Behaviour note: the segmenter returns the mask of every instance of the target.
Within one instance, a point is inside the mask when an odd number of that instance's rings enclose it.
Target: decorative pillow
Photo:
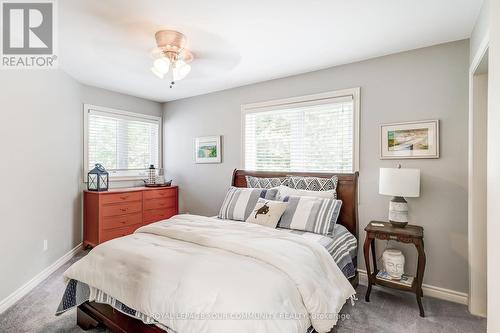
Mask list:
[[[257,203],[250,215],[246,220],[246,222],[257,224],[273,228],[277,228],[276,227],[288,204],[287,202],[275,201],[259,198]]]
[[[290,176],[288,177],[289,181],[287,186],[291,188],[304,190],[317,191],[323,191],[334,190],[336,191],[338,180],[337,176],[333,176],[330,178],[308,177]]]
[[[269,189],[247,188],[230,187],[226,195],[219,212],[218,218],[223,219],[245,221],[253,210],[259,198],[262,198],[270,200],[274,200],[277,193],[277,189]]]
[[[302,196],[311,197],[324,198],[335,199],[336,197],[336,191],[334,190],[318,191],[314,191],[295,189],[291,188],[287,186],[279,186],[278,189],[277,200],[282,200],[284,197],[289,196],[297,196],[301,197]]]
[[[339,215],[342,201],[334,199],[307,197],[287,196],[282,201],[289,203],[284,213],[281,218],[278,226],[281,228],[292,229],[311,232],[326,235],[332,235],[334,227]]]
[[[287,177],[268,178],[264,178],[249,176],[245,176],[248,189],[249,188],[272,188],[277,187],[281,185],[287,185],[289,181]]]

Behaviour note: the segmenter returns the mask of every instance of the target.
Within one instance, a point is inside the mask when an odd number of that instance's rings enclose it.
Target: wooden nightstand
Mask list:
[[[364,230],[366,231],[366,236],[364,244],[364,256],[368,279],[368,289],[365,297],[365,301],[369,302],[372,285],[379,285],[400,290],[414,292],[416,296],[421,318],[425,316],[421,300],[423,296],[422,287],[422,282],[425,269],[426,258],[424,250],[423,233],[423,228],[419,226],[408,225],[404,228],[393,227],[390,223],[376,221],[372,221]],[[411,286],[406,286],[389,281],[376,278],[378,272],[377,265],[377,259],[375,251],[375,239],[384,240],[392,240],[404,243],[413,243],[418,251],[418,258],[417,273]],[[370,247],[371,247],[373,266],[373,272],[371,271],[369,258]],[[382,224],[384,226],[375,226],[371,223]]]

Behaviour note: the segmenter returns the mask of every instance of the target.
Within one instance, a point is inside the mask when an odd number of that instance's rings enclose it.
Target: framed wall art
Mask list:
[[[221,163],[221,157],[222,153],[221,146],[221,135],[217,136],[213,136],[199,137],[195,139],[195,163]]]
[[[425,158],[439,158],[439,120],[427,120],[425,121],[419,121],[387,124],[381,125],[381,142],[380,159],[402,159]]]

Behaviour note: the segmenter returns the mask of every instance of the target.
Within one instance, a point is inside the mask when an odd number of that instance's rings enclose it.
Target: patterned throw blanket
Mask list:
[[[91,289],[95,294],[95,299],[93,298],[95,302],[109,305],[120,312],[141,321],[146,324],[154,325],[162,329],[168,333],[178,333],[173,330],[161,324],[153,318],[146,315],[129,307],[103,292],[94,288],[90,288],[87,284],[74,280],[70,280],[68,284],[60,304],[56,313],[57,316],[67,311],[88,301],[90,297]],[[306,333],[317,333],[311,325]]]
[[[350,278],[354,277],[357,267],[357,240],[343,225],[336,224],[334,228],[334,232],[333,236],[322,235],[309,232],[286,229],[278,229],[284,232],[289,232],[300,235],[304,237],[312,240],[320,244],[327,249],[327,250],[333,258],[338,266],[346,277]]]

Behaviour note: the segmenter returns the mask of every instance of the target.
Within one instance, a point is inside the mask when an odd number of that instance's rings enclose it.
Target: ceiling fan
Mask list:
[[[156,32],[155,37],[157,46],[152,53],[154,60],[151,70],[159,79],[168,79],[170,82],[170,89],[174,86],[176,81],[179,81],[185,78],[191,70],[191,66],[189,64],[194,58],[193,54],[188,50],[186,48],[187,39],[182,33],[172,30],[161,30]]]

